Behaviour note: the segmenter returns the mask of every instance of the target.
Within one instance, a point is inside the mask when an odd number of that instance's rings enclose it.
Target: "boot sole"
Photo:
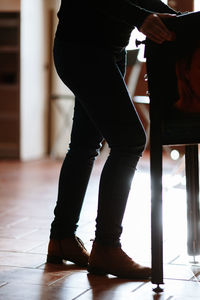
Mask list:
[[[147,275],[145,276],[146,275],[141,276],[143,275],[134,275],[136,276],[127,275],[127,276],[123,274],[117,274],[114,272],[107,272],[104,270],[97,267],[93,267],[89,266],[88,267],[87,269],[90,274],[94,275],[105,276],[109,274],[113,275],[119,278],[125,279],[138,280],[149,280],[151,279],[151,275]]]
[[[104,276],[108,274],[107,272],[97,267],[93,267],[89,266],[88,267],[87,269],[89,273],[95,275]]]
[[[69,261],[80,267],[85,268],[89,265],[85,264],[83,264],[76,261],[72,259],[61,258],[61,257],[51,255],[47,255],[47,259],[46,261],[47,263],[58,264],[63,264],[63,260],[65,261]]]
[[[63,259],[60,257],[52,255],[47,255],[47,259],[46,262],[49,263],[58,264],[62,264],[63,263]]]

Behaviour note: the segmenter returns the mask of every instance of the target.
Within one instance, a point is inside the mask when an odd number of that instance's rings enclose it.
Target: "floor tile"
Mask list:
[[[26,251],[29,253],[36,254],[42,254],[46,255],[48,250],[48,241],[44,242],[46,243],[39,244],[41,245],[35,247],[29,248],[30,249]]]
[[[15,227],[11,227],[4,229],[6,228],[0,228],[0,239],[1,237],[6,238],[12,238],[19,239],[29,235],[31,235],[38,231],[37,229],[26,229],[25,227],[23,228],[18,228],[17,225]]]
[[[21,220],[20,222],[14,223],[9,224],[9,227],[17,226],[19,228],[33,229],[37,228],[38,229],[50,229],[51,219],[46,217],[47,218],[31,217],[26,217],[22,218],[20,217],[24,215],[24,213],[19,213],[21,212],[14,211],[13,213],[15,217],[15,221],[16,219],[16,218]]]
[[[22,223],[26,220],[27,220],[27,217],[23,215],[19,217],[16,217],[16,215],[13,211],[13,209],[11,210],[6,212],[0,216],[1,218],[1,219],[0,223],[2,228],[7,228],[14,225]]]
[[[169,265],[164,265],[164,278],[166,279],[170,279],[187,280],[192,280],[194,276],[193,270],[192,270],[190,266],[184,266],[180,265],[182,266],[171,265],[167,264]]]
[[[59,270],[55,270],[43,269],[36,268],[38,269],[28,268],[19,268],[15,267],[9,268],[1,268],[0,266],[0,278],[4,279],[4,281],[11,283],[17,283],[23,282],[23,284],[29,284],[46,285],[50,285],[67,276],[71,274],[75,270],[68,268],[64,268]]]
[[[87,271],[85,271],[83,270],[78,272],[70,274],[70,275],[55,283],[54,286],[60,286],[69,288],[75,288],[77,286],[82,288],[89,289],[90,288],[90,284],[88,278]],[[100,279],[101,281],[101,276]]]
[[[134,292],[133,297],[133,299],[143,300],[147,300],[154,299],[156,295],[158,300],[159,299],[166,300],[170,300],[174,298],[172,297],[184,297],[187,299],[200,297],[200,284],[196,282],[189,281],[175,280],[165,280],[165,284],[160,287],[164,288],[164,292],[157,296],[152,290],[152,286],[154,288],[151,283],[149,283],[143,286]]]
[[[74,288],[64,288],[60,287],[56,288],[48,287],[40,285],[35,285],[19,283],[8,283],[0,288],[0,299],[11,300],[15,299],[18,300],[30,299],[33,300],[71,300],[76,298],[80,295],[85,292],[85,290],[78,287]]]
[[[35,241],[30,239],[30,240],[19,239],[11,238],[1,238],[0,236],[0,251],[17,252],[27,252],[27,251],[37,247],[40,245],[41,245],[41,241]],[[40,253],[39,251],[38,253]]]
[[[185,253],[180,255],[172,262],[172,264],[181,265],[191,265],[195,266],[200,267],[200,256],[196,256],[196,257],[189,256]]]
[[[109,277],[103,276],[87,275],[85,274],[87,277],[90,288],[87,292],[77,298],[81,300],[87,299],[104,300],[110,299],[114,300],[131,299],[133,296],[133,290],[135,290],[141,287],[144,283],[145,282],[136,281],[132,281],[121,279],[119,279],[113,276],[107,276]]]
[[[0,250],[0,265],[14,266],[19,267],[30,267],[35,268],[39,266],[45,262],[46,261],[46,257],[45,255],[37,254],[29,254],[25,253],[9,252],[1,252]]]

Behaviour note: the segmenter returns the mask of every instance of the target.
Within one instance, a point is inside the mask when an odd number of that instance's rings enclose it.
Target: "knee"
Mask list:
[[[144,129],[141,131],[140,138],[138,138],[138,142],[135,147],[136,147],[136,151],[138,152],[141,157],[145,149],[147,140],[146,133],[144,130]]]
[[[70,156],[76,157],[77,160],[82,160],[84,159],[94,161],[96,157],[100,154],[100,151],[102,147],[102,145],[101,143],[93,144],[94,145],[85,143],[79,144],[71,143],[68,150],[67,154]]]
[[[128,148],[130,148],[132,152],[133,153],[139,156],[141,156],[145,149],[147,139],[145,130],[144,129],[142,125],[141,126],[136,129],[138,130],[135,130],[129,135],[129,139],[127,144]]]
[[[141,157],[145,149],[146,143],[147,137],[146,139],[146,134],[142,126],[141,128],[137,128],[137,130],[126,132],[121,138],[119,135],[118,141],[115,141],[115,143],[111,145],[110,144],[111,151],[119,154],[119,153],[123,154],[122,153],[139,157]]]

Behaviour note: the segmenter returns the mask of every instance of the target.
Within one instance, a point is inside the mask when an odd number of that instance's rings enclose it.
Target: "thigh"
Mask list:
[[[73,92],[78,97],[81,104],[84,108],[87,114],[111,147],[117,145],[121,145],[123,144],[132,146],[144,143],[145,139],[144,131],[136,111],[130,97],[121,71],[116,60],[116,56],[104,49],[86,47],[76,47],[73,45],[67,45],[65,49],[61,44],[57,48],[55,58],[55,64],[57,67],[58,73],[63,81]]]

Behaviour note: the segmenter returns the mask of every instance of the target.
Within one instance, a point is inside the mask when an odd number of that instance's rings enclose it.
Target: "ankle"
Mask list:
[[[103,239],[97,239],[97,237],[94,241],[94,245],[95,244],[100,247],[109,248],[117,248],[121,247],[121,245],[120,240]]]

